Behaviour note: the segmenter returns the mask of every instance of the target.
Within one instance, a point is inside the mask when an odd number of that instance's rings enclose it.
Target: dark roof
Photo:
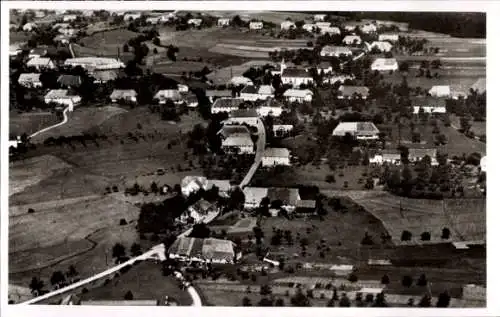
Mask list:
[[[256,94],[258,93],[258,89],[254,86],[252,85],[248,85],[246,86],[242,89],[240,93]]]
[[[255,117],[259,117],[259,116],[255,109],[240,109],[233,111],[230,115],[230,117],[234,118],[238,118],[238,117],[242,118]]]
[[[96,79],[97,80],[105,82],[108,81],[117,79],[118,75],[118,74],[116,71],[112,70],[99,70],[93,72],[92,77]]]
[[[237,107],[243,103],[244,103],[244,100],[239,98],[218,98],[214,103],[212,107],[222,107],[226,108],[233,107]]]
[[[435,148],[409,148],[409,157],[420,158],[421,158],[427,155],[428,156],[431,158],[435,158],[437,154],[437,149]]]
[[[420,97],[415,97],[411,98],[412,107],[413,106],[423,107],[427,106],[442,107],[446,107],[446,102],[445,98],[440,98],[428,96],[418,96]]]
[[[287,68],[283,70],[282,77],[312,77],[305,69],[297,68]]]
[[[218,134],[220,134],[225,138],[233,134],[248,134],[249,132],[248,128],[246,126],[238,125],[224,125],[218,132]]]
[[[303,208],[312,209],[316,208],[316,201],[314,200],[298,200],[296,204],[296,207],[299,208]]]
[[[269,188],[268,191],[268,196],[271,202],[274,201],[279,200],[283,202],[284,203],[294,205],[297,203],[298,193],[298,189],[296,188]]]
[[[206,92],[206,96],[209,97],[231,97],[232,95],[232,91],[230,90],[207,90]]]
[[[80,76],[71,75],[63,74],[64,75],[60,75],[57,81],[62,85],[68,87],[78,87],[81,85],[82,81],[80,77]]]
[[[358,94],[362,96],[368,96],[369,94],[369,88],[368,88],[364,86],[342,86],[343,88],[341,91],[342,95],[347,96],[353,96],[354,94]]]

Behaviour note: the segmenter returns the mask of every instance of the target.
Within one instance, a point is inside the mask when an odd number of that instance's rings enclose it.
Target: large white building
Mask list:
[[[434,86],[429,90],[429,94],[433,97],[450,97],[451,95],[451,91],[450,86],[446,85],[438,85]]]
[[[230,24],[230,19],[228,18],[219,18],[217,21],[217,25],[218,27],[222,27],[229,26]]]
[[[413,107],[413,113],[417,115],[421,112],[432,114],[442,114],[446,113],[446,99],[442,98],[423,96],[419,96],[417,97],[411,98],[411,102]]]
[[[284,110],[284,105],[274,100],[270,99],[268,101],[261,105],[257,107],[256,111],[260,116],[264,117],[269,115],[275,117],[279,117],[282,113]]]
[[[47,69],[55,69],[56,67],[54,63],[50,58],[44,57],[40,57],[38,58],[36,57],[31,59],[26,63],[27,67],[32,67],[40,71],[40,70]]]
[[[342,41],[344,44],[351,45],[358,45],[362,44],[362,40],[360,36],[354,35],[346,35]]]
[[[110,98],[111,102],[116,103],[120,101],[123,101],[135,103],[137,102],[137,93],[135,90],[131,89],[124,90],[120,89],[115,89],[110,96]]]
[[[396,59],[394,58],[377,58],[371,65],[371,70],[374,71],[376,70],[381,71],[394,71],[398,70],[398,63]]]
[[[325,57],[327,56],[332,57],[338,57],[342,55],[350,56],[352,55],[352,51],[349,47],[339,46],[334,46],[326,45],[328,46],[324,46],[320,52],[320,56]]]
[[[224,112],[230,113],[239,109],[239,106],[245,101],[241,98],[227,98],[224,97],[216,99],[211,108],[211,112],[212,114]]]
[[[397,34],[386,33],[384,34],[379,34],[378,39],[380,41],[386,41],[397,42],[399,39],[399,35]]]
[[[286,148],[266,148],[264,152],[264,154],[262,158],[262,166],[267,167],[271,167],[280,165],[283,166],[289,166],[290,164],[290,151]]]
[[[226,240],[210,238],[203,239],[187,237],[179,237],[170,247],[168,250],[168,254],[169,258],[185,262],[215,263],[216,264],[235,264],[241,257],[241,252],[236,252],[235,250],[236,244],[230,240]]]
[[[313,92],[311,90],[307,89],[289,89],[284,92],[283,96],[287,101],[292,102],[301,102],[299,103],[305,102],[309,102],[311,101],[313,96]]]
[[[299,87],[302,85],[314,84],[314,80],[312,76],[308,71],[304,69],[294,68],[286,68],[281,71],[281,80],[284,85],[291,85],[294,87]]]
[[[98,70],[105,70],[120,69],[125,67],[124,63],[117,59],[112,58],[96,57],[82,57],[78,58],[72,58],[65,60],[64,65],[73,67],[80,66],[85,69],[89,71]]]
[[[385,52],[383,53],[390,52],[392,49],[392,44],[386,41],[374,41],[374,42],[366,44],[369,51],[371,51],[375,49],[376,48],[381,52]]]
[[[24,73],[19,75],[18,82],[21,86],[28,88],[38,88],[42,87],[42,83],[40,80],[40,75],[42,74],[36,73]]]
[[[263,22],[259,21],[254,21],[249,23],[249,28],[252,30],[258,30],[263,29]]]
[[[290,21],[286,20],[288,21],[283,21],[281,24],[281,29],[283,30],[287,30],[292,29],[296,27],[294,22]]]
[[[45,104],[54,103],[61,105],[64,105],[68,107],[68,111],[71,112],[73,111],[75,106],[79,104],[81,101],[81,97],[76,95],[69,95],[69,91],[65,89],[58,89],[54,90],[50,90],[44,97]]]
[[[349,134],[358,140],[374,140],[378,139],[379,129],[371,122],[340,122],[337,126],[333,131],[332,136],[342,137]]]
[[[250,134],[233,134],[222,140],[221,148],[227,153],[238,154],[251,154],[255,153],[253,140],[251,138]]]

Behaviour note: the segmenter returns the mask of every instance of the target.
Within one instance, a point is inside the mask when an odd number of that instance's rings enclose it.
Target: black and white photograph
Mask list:
[[[313,7],[308,10],[238,10],[237,0],[228,10],[207,5],[205,10],[168,10],[146,5],[131,11],[124,2],[115,9],[100,9],[97,3],[73,10],[68,2],[54,3],[48,8],[9,8],[8,35],[8,81],[3,92],[9,96],[1,115],[8,115],[8,191],[8,211],[2,221],[8,237],[1,264],[8,267],[8,306],[26,305],[295,307],[354,308],[487,308],[486,208],[487,186],[486,116],[486,12],[388,11],[381,5],[378,11],[335,11],[335,6]]]

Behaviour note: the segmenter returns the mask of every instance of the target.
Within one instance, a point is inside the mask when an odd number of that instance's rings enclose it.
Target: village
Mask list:
[[[485,303],[486,109],[486,73],[455,81],[453,69],[462,67],[439,42],[431,42],[400,23],[327,14],[277,12],[270,20],[235,12],[132,12],[31,10],[12,14],[19,23],[11,23],[11,33],[27,40],[10,46],[10,99],[11,217],[28,217],[12,224],[9,256],[22,267],[10,264],[12,284],[29,283],[28,303],[71,305],[139,305],[397,307],[479,307]],[[59,243],[80,243],[100,230],[110,230],[111,240],[83,249],[78,259],[61,253],[57,263],[46,253],[27,265],[30,242],[43,249],[56,248],[49,229],[39,229],[44,238],[32,243],[19,232],[31,223],[35,226],[66,224],[65,214],[73,207],[82,218],[81,232]],[[179,40],[169,40],[168,33],[195,38],[204,32],[218,39],[235,34],[252,40],[216,44],[203,54]],[[133,33],[135,37],[124,39],[104,53],[84,42],[95,25],[97,35],[120,31]],[[29,167],[40,171],[37,179],[22,170]],[[145,276],[140,287],[132,275]],[[227,65],[218,67],[216,60],[228,59]],[[244,63],[231,64],[231,59],[244,58]],[[93,207],[107,216],[90,214]],[[112,114],[102,120],[104,108]],[[11,304],[23,303],[12,295]],[[64,274],[64,264],[73,268]]]

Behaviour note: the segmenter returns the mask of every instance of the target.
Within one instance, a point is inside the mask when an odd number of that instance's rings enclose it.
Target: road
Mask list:
[[[266,137],[265,128],[263,122],[259,117],[257,127],[257,131],[258,139],[256,145],[256,150],[254,162],[246,175],[238,187],[242,188],[248,185],[261,163],[265,148],[266,142]]]
[[[72,43],[69,43],[68,46],[69,50],[73,59],[74,58],[76,57],[73,50]]]
[[[69,111],[69,107],[68,107],[64,109],[63,114],[63,119],[61,122],[51,126],[47,127],[36,132],[30,135],[29,138],[32,138],[42,133],[52,129],[63,125],[67,123],[68,122],[68,118],[67,113]]]

